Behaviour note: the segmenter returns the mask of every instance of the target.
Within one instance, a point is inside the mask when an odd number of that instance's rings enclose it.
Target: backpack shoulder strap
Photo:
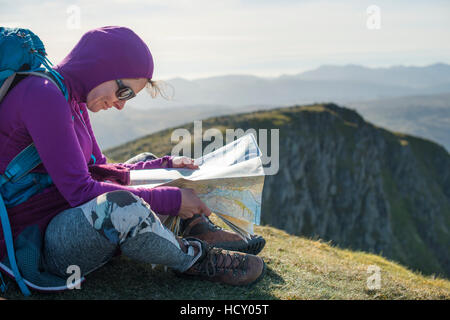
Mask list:
[[[28,71],[18,71],[20,72],[16,72],[16,74],[23,75],[33,75],[45,78],[49,80],[53,83],[59,88],[60,88],[60,86],[50,74],[46,72]]]
[[[37,151],[33,143],[29,145],[17,155],[13,158],[6,168],[5,173],[0,176],[0,186],[9,181],[15,182],[25,175],[40,164],[41,160]]]
[[[21,80],[28,75],[33,75],[48,79],[50,81],[56,85],[60,90],[63,94],[67,102],[68,100],[68,95],[67,90],[63,83],[56,77],[55,77],[50,73],[44,70],[40,71],[23,71],[15,72],[6,79],[4,81],[0,88],[0,103],[8,92]]]
[[[0,102],[8,92],[10,88],[11,87],[16,75],[14,73],[11,75],[5,80],[0,88]]]

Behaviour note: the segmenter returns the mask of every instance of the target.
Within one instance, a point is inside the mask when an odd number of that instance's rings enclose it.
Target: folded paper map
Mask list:
[[[253,224],[260,225],[262,192],[264,183],[264,172],[261,158],[262,154],[257,144],[255,136],[251,133],[240,138],[195,160],[194,163],[198,165],[199,169],[172,168],[162,169],[134,170],[130,171],[131,186],[136,187],[144,187],[151,188],[159,186],[175,186],[181,188],[193,188],[199,197],[208,207],[215,214],[220,218],[233,230],[239,234],[245,239],[250,239],[250,235],[253,235]],[[166,220],[165,225],[169,227],[174,233],[178,234],[179,218],[176,217]]]

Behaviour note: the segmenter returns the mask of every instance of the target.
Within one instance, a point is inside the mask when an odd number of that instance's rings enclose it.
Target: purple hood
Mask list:
[[[86,32],[72,50],[54,69],[60,73],[64,78],[64,82],[68,88],[70,97],[80,103],[86,102],[87,94],[94,88],[104,82],[117,79],[130,78],[152,78],[154,67],[153,59],[150,50],[143,40],[129,28],[116,26],[107,26]]]

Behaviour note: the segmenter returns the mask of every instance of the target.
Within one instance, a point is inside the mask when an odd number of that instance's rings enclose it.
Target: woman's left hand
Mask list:
[[[182,168],[195,169],[199,169],[198,165],[195,165],[194,163],[194,159],[189,158],[184,156],[174,156],[172,160],[172,167],[175,168]]]

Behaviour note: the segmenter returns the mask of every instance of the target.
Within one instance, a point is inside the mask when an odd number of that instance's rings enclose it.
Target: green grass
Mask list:
[[[74,290],[57,293],[47,294],[34,292],[30,299],[226,299],[394,299],[450,299],[450,281],[423,275],[413,272],[398,264],[389,261],[377,255],[341,249],[319,240],[314,241],[309,239],[290,235],[280,230],[265,226],[256,226],[256,232],[264,236],[267,241],[266,248],[259,254],[267,262],[267,271],[265,276],[260,282],[249,288],[233,287],[205,281],[182,279],[178,277],[170,270],[166,272],[160,267],[153,269],[148,265],[132,261],[124,257],[117,257],[101,268],[87,276],[80,290]],[[380,290],[371,290],[367,288],[368,268],[371,264],[380,267],[381,285]],[[11,299],[19,299],[23,298],[13,282],[4,298]]]

